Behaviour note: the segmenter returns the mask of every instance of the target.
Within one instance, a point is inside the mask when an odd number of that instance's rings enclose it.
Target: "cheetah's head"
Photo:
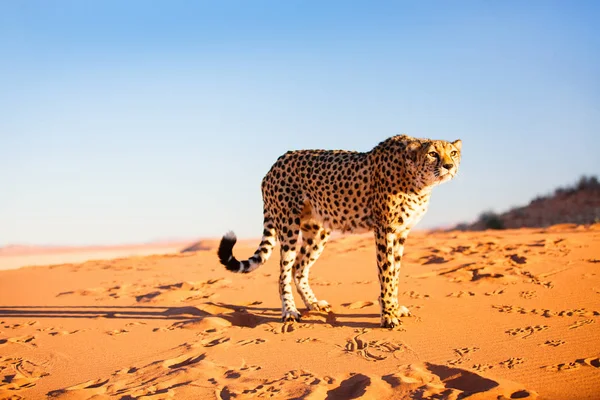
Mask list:
[[[428,186],[434,186],[448,181],[454,177],[457,173],[461,158],[462,141],[460,139],[453,142],[449,142],[441,140],[435,140],[419,141],[409,144],[409,150],[412,150],[414,155],[413,159],[416,168],[424,184]]]

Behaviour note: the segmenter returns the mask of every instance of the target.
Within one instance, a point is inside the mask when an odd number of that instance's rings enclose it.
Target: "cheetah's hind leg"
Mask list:
[[[310,269],[322,252],[329,237],[330,232],[322,227],[318,222],[308,220],[302,222],[301,226],[302,234],[302,245],[300,249],[300,253],[294,265],[294,280],[298,291],[306,306],[310,310],[330,312],[330,306],[327,301],[317,299],[309,284],[309,273]]]

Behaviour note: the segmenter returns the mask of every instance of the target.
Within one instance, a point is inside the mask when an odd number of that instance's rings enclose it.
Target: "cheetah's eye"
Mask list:
[[[451,157],[455,157],[457,155],[457,151],[453,151],[450,153]]]
[[[438,158],[438,154],[437,153],[432,151],[433,152],[429,152],[428,155],[435,158]]]

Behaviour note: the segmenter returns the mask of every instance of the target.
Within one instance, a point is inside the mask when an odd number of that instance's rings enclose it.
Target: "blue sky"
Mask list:
[[[216,237],[232,228],[242,237],[259,237],[263,229],[260,181],[276,158],[288,149],[335,148],[368,151],[384,138],[400,133],[448,140],[463,139],[463,159],[458,178],[434,190],[430,210],[419,226],[425,228],[472,220],[485,209],[502,211],[576,180],[581,174],[600,174],[600,32],[600,4],[593,1],[212,1],[74,1],[0,1],[0,244],[110,244],[176,238]]]

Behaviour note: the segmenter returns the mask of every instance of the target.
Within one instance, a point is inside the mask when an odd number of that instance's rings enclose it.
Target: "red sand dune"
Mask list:
[[[600,245],[600,224],[589,227],[568,225],[547,228],[475,232],[415,232],[409,237],[401,274],[400,301],[411,309],[414,317],[404,318],[400,330],[379,329],[378,287],[373,240],[367,235],[338,237],[331,242],[312,271],[311,282],[316,295],[332,304],[332,313],[305,312],[301,323],[281,324],[278,288],[278,256],[252,274],[236,275],[219,266],[215,253],[216,241],[203,243],[200,251],[36,267],[0,271],[0,398],[42,399],[135,398],[217,399],[274,398],[332,399],[364,398],[377,399],[427,398],[516,399],[595,399],[600,391]],[[252,255],[258,242],[242,242],[235,250],[239,258]]]

